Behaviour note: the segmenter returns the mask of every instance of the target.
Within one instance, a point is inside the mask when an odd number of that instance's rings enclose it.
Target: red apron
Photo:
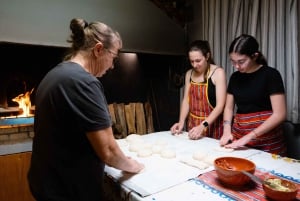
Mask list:
[[[249,147],[265,151],[273,154],[277,154],[282,156],[286,156],[286,144],[284,139],[282,126],[281,125],[262,135],[257,138],[250,141],[247,145]],[[260,112],[245,114],[236,114],[234,120],[232,128],[232,133],[235,139],[239,139],[246,135],[259,126],[267,119],[272,115],[272,111],[264,111]]]
[[[201,124],[203,120],[205,120],[209,115],[214,108],[213,107],[210,103],[208,99],[208,78],[206,82],[207,83],[198,83],[192,81],[192,79],[190,83],[189,94],[189,107],[190,111],[188,121],[188,130],[192,129],[192,128]],[[213,124],[209,125],[206,136],[211,138],[220,139],[223,133],[222,116],[223,115],[220,115]]]

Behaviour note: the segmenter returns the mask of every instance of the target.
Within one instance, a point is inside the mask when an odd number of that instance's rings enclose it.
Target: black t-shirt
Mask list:
[[[264,66],[252,73],[242,73],[238,71],[234,72],[230,78],[228,86],[227,92],[233,95],[235,102],[237,106],[237,113],[241,114],[257,112],[262,111],[272,110],[270,95],[278,93],[284,93],[284,87],[282,79],[280,73],[276,69],[266,66]]]
[[[101,192],[104,170],[104,163],[97,157],[86,136],[86,132],[100,130],[111,126],[111,120],[108,109],[102,86],[99,80],[85,71],[82,67],[75,63],[69,62],[63,62],[49,72],[41,82],[37,90],[35,103],[36,109],[34,126],[35,136],[33,140],[33,145],[31,165],[28,177],[31,188],[35,195],[56,200],[89,201],[97,201],[101,200]]]

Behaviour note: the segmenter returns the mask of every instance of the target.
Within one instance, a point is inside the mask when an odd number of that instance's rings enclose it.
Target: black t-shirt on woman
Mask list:
[[[104,171],[104,164],[95,153],[86,136],[86,132],[100,130],[111,126],[111,121],[107,105],[102,86],[99,80],[87,72],[78,64],[71,62],[63,62],[50,71],[41,82],[37,90],[35,104],[36,106],[34,127],[35,135],[33,141],[33,146],[31,164],[28,176],[30,186],[34,196],[39,200],[85,201],[100,201],[102,195],[101,191]]]
[[[282,78],[278,70],[274,68],[266,66],[263,66],[256,71],[252,73],[242,73],[238,71],[234,72],[230,78],[228,86],[227,92],[233,95],[235,102],[237,106],[237,113],[242,114],[257,112],[262,111],[272,110],[270,95],[275,94],[281,94],[285,92],[283,83]]]

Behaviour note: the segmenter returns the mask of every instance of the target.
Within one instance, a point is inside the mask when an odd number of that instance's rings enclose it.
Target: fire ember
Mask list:
[[[30,96],[34,89],[30,90],[32,91],[28,91],[23,94],[21,94],[11,100],[18,103],[18,109],[14,108],[9,108],[1,110],[1,113],[8,114],[8,116],[1,117],[0,120],[0,127],[10,127],[15,126],[28,125],[33,124],[34,120],[34,115],[35,114],[31,113],[32,109],[30,98]],[[17,113],[21,112],[21,114],[15,115],[10,115],[13,113]]]

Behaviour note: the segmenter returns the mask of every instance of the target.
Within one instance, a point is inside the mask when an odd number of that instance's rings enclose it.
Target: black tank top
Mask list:
[[[207,83],[208,87],[207,85],[208,89],[208,99],[211,105],[214,107],[216,106],[216,91],[214,83],[213,83],[211,78],[214,73],[215,72],[217,68],[216,67],[209,78],[208,77]],[[192,74],[194,70],[192,70],[190,78],[190,82],[192,82]],[[202,83],[204,82],[199,82]],[[195,83],[197,83],[196,81]]]

